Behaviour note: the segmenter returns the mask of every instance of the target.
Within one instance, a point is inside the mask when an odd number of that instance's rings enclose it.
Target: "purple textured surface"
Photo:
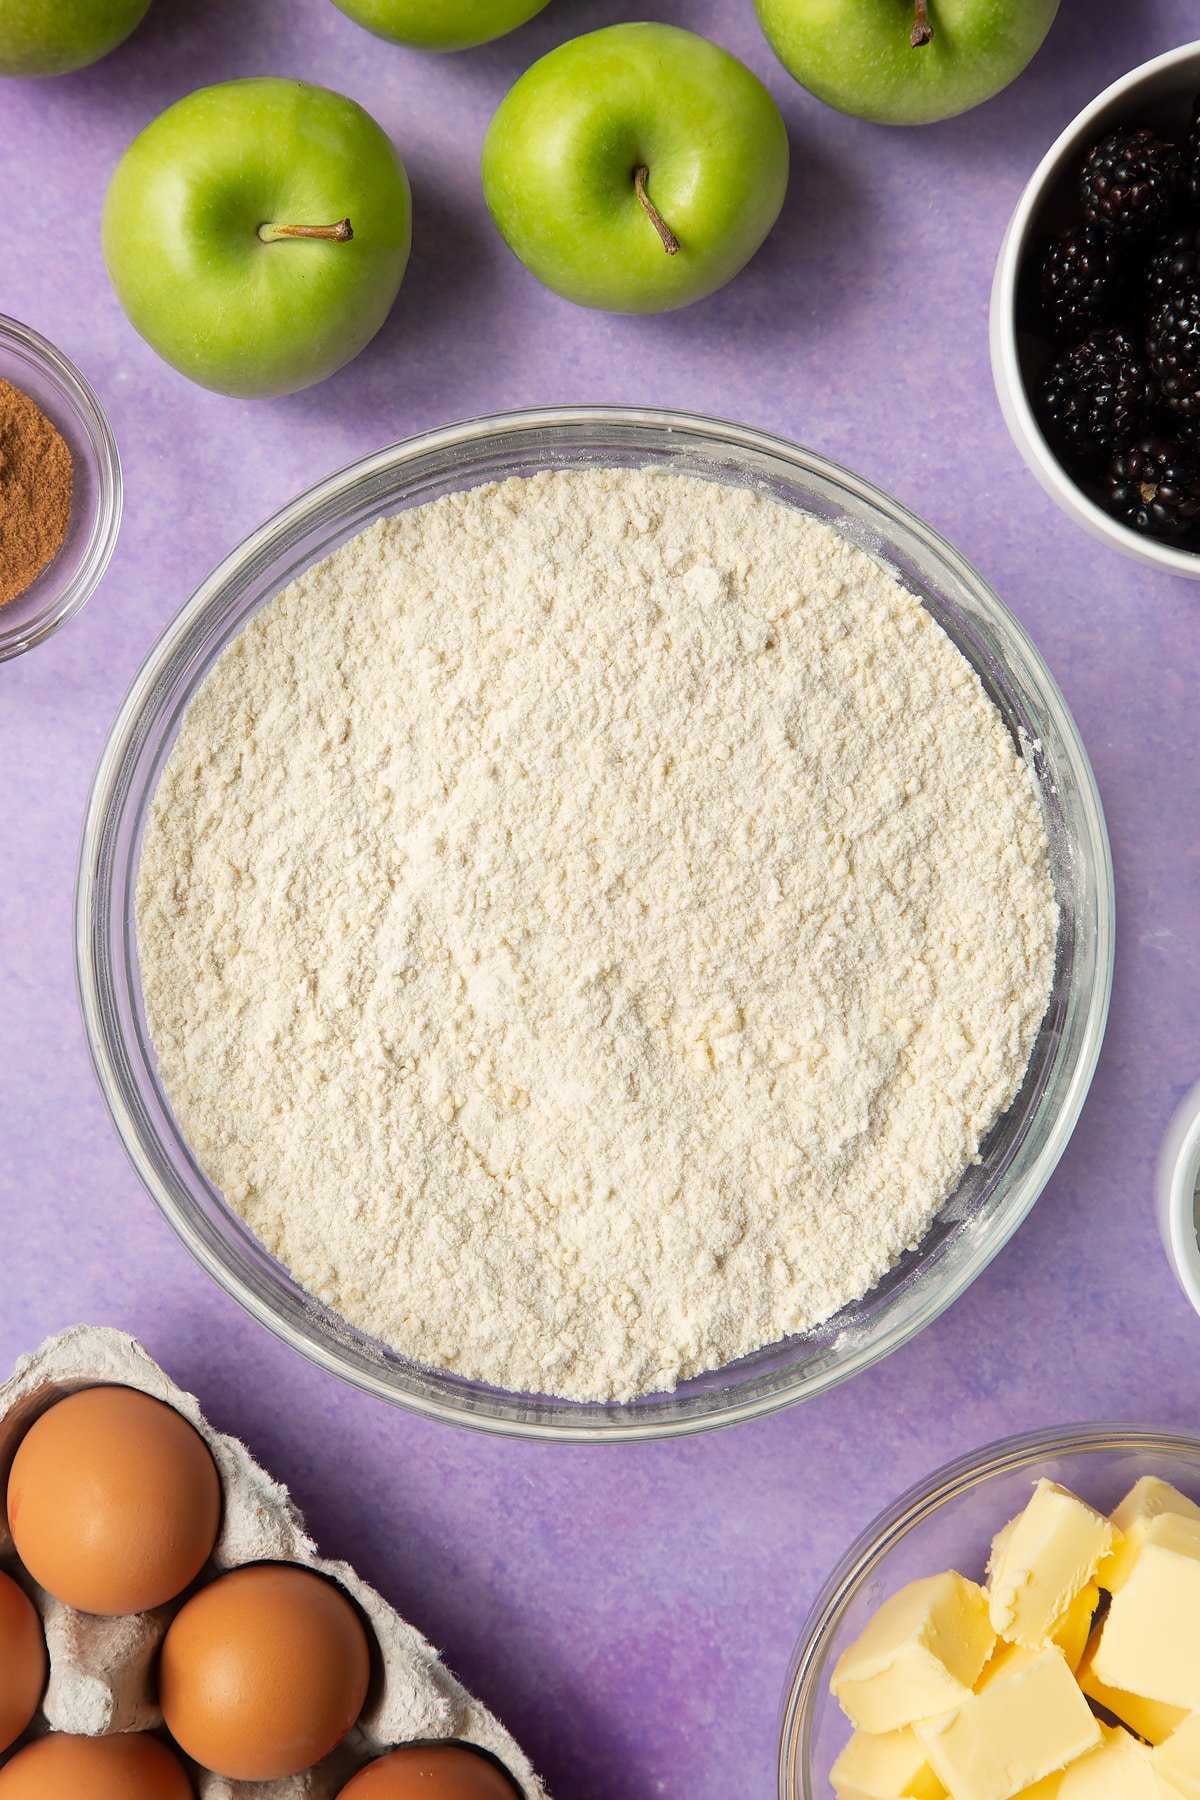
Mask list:
[[[537,288],[494,235],[479,193],[476,155],[490,110],[533,57],[575,32],[639,13],[627,0],[560,0],[509,41],[453,60],[430,60],[372,41],[324,0],[158,0],[142,30],[104,65],[54,83],[0,83],[0,308],[44,332],[82,365],[109,410],[125,462],[127,519],[108,578],[77,622],[0,673],[0,1371],[49,1332],[81,1319],[125,1326],[293,1489],[327,1553],[349,1557],[434,1640],[527,1745],[559,1800],[717,1800],[772,1793],[780,1683],[807,1605],[829,1566],[879,1506],[939,1461],[1010,1429],[1103,1416],[1197,1427],[1197,1324],[1167,1268],[1152,1218],[1152,1165],[1171,1109],[1200,1071],[1198,589],[1136,568],[1075,530],[1026,475],[1001,423],[988,372],[985,311],[992,266],[1009,212],[1038,155],[1079,106],[1132,64],[1195,34],[1190,0],[1066,0],[1047,47],[1015,88],[971,117],[911,134],[842,119],[796,88],[769,55],[747,0],[664,0],[657,14],[705,31],[750,62],[777,95],[793,135],[794,181],[781,223],[756,263],[724,293],[691,312],[642,322],[580,312]],[[1094,1089],[1071,1146],[1037,1210],[1006,1251],[949,1314],[876,1370],[805,1408],[689,1443],[584,1450],[502,1443],[422,1422],[350,1392],[286,1351],[212,1287],[179,1246],[128,1168],[87,1064],[71,972],[71,901],[78,833],[91,773],[119,699],[160,630],[216,559],[295,492],[346,461],[415,430],[505,406],[589,400],[657,403],[711,412],[784,433],[848,463],[900,497],[963,548],[1029,627],[1066,692],[1094,761],[1114,844],[1120,921],[1113,1016]],[[391,322],[359,361],[324,386],[282,402],[243,404],[198,391],[157,361],[122,318],[101,268],[97,219],[105,181],[125,142],[162,107],[204,81],[268,72],[327,82],[362,101],[396,138],[413,179],[417,219],[412,267]]]

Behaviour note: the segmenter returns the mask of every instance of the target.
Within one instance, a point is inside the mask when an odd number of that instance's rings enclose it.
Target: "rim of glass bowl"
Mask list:
[[[463,422],[406,440],[349,465],[296,498],[228,555],[194,593],[152,650],[119,711],[94,778],[81,844],[75,917],[77,975],[86,1034],[101,1089],[134,1167],[174,1229],[208,1273],[255,1318],[316,1364],[373,1394],[435,1418],[505,1435],[583,1442],[683,1435],[760,1415],[817,1393],[879,1360],[944,1310],[995,1255],[1033,1205],[1069,1138],[1095,1067],[1108,1007],[1113,949],[1112,869],[1100,800],[1084,748],[1057,686],[1027,636],[969,564],[930,528],[870,484],[828,460],[762,432],[693,415],[630,407],[589,406],[522,411]],[[951,1197],[923,1246],[866,1297],[823,1327],[686,1383],[673,1393],[622,1403],[580,1403],[509,1393],[405,1361],[306,1296],[224,1204],[194,1161],[160,1092],[139,1008],[131,905],[141,822],[184,707],[218,650],[255,607],[373,519],[441,493],[539,467],[679,466],[803,501],[906,578],[972,657],[1015,733],[1028,729],[1026,751],[1035,762],[1050,739],[1054,775],[1042,766],[1040,791],[1071,807],[1059,850],[1083,897],[1061,953],[1035,1091],[986,1181],[978,1210],[964,1221]]]
[[[111,426],[96,393],[76,365],[38,331],[0,313],[0,346],[34,369],[52,384],[71,417],[90,461],[95,484],[94,506],[88,536],[73,574],[61,588],[51,588],[49,601],[35,614],[8,628],[4,624],[4,609],[0,609],[0,663],[33,649],[80,612],[100,581],[112,555],[118,535],[123,505],[123,481],[119,454]],[[9,605],[20,606],[20,598]]]
[[[816,1700],[824,1695],[828,1646],[842,1617],[864,1583],[908,1533],[950,1501],[998,1477],[1056,1458],[1078,1454],[1131,1454],[1149,1457],[1195,1457],[1200,1474],[1200,1436],[1151,1428],[1099,1423],[1039,1430],[1010,1436],[953,1460],[909,1488],[866,1527],[841,1558],[811,1606],[789,1669],[782,1705],[777,1783],[779,1800],[817,1800],[810,1783],[811,1737]]]

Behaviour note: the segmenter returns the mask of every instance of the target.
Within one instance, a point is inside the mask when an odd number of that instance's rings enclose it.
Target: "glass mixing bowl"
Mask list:
[[[860,478],[810,452],[752,430],[690,416],[630,408],[595,407],[501,415],[429,433],[366,457],[299,497],[225,558],[187,603],[151,654],[121,708],[97,770],[84,830],[76,900],[77,967],[86,1032],[102,1089],[134,1166],[179,1235],[213,1277],[260,1321],[321,1366],[381,1397],[435,1417],[500,1433],[588,1441],[683,1434],[750,1417],[818,1393],[894,1350],[951,1303],[999,1250],[1038,1198],[1068,1139],[1092,1077],[1108,1007],[1113,949],[1112,870],[1100,802],[1085,751],[1063,699],[1028,637],[974,570],[926,525]],[[253,612],[301,573],[377,518],[467,487],[552,467],[656,466],[752,487],[831,523],[900,575],[973,663],[1033,771],[1045,816],[1062,919],[1053,994],[1023,1088],[917,1250],[908,1254],[872,1292],[811,1333],[779,1343],[668,1393],[625,1404],[581,1404],[510,1393],[412,1364],[354,1329],[301,1290],[234,1215],[194,1161],[158,1083],[140,993],[132,904],[143,822],[183,711],[220,652]]]
[[[108,419],[93,389],[76,366],[39,333],[13,319],[0,315],[0,377],[27,394],[59,431],[71,452],[73,475],[72,506],[66,537],[56,557],[24,592],[0,608],[0,662],[13,658],[45,641],[81,610],[101,580],[115,547],[122,513],[122,477],[119,457]]]
[[[837,1566],[814,1604],[794,1656],[784,1696],[778,1775],[778,1800],[834,1800],[829,1776],[834,1760],[850,1736],[850,1726],[827,1687],[838,1657],[857,1637],[883,1600],[912,1580],[952,1568],[974,1580],[982,1581],[992,1537],[1028,1501],[1034,1481],[1042,1475],[1061,1484],[1101,1511],[1110,1511],[1142,1475],[1158,1475],[1200,1501],[1200,1438],[1124,1426],[1098,1425],[1063,1428],[1008,1438],[947,1465],[903,1495],[868,1527]]]

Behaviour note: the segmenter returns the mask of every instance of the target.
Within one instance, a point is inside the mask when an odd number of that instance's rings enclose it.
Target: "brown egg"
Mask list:
[[[0,1753],[9,1748],[27,1727],[43,1696],[47,1678],[47,1658],[41,1621],[31,1601],[12,1579],[0,1572]]]
[[[0,1800],[194,1800],[193,1785],[178,1758],[157,1739],[143,1734],[92,1738],[53,1733],[31,1742],[0,1770]]]
[[[371,1668],[367,1635],[352,1605],[337,1587],[309,1570],[289,1565],[263,1564],[245,1567],[219,1578],[188,1601],[171,1624],[163,1644],[160,1666],[160,1698],[167,1727],[186,1753],[203,1766],[232,1780],[267,1781],[300,1773],[327,1755],[354,1725],[365,1700]]]
[[[110,1615],[143,1612],[173,1599],[196,1577],[212,1552],[220,1521],[221,1487],[215,1464],[201,1436],[172,1408],[132,1388],[109,1386],[84,1389],[62,1400],[38,1418],[19,1444],[8,1482],[8,1517],[17,1553],[35,1580],[61,1601],[83,1612]]]
[[[460,1744],[407,1745],[388,1753],[361,1771],[340,1791],[339,1800],[517,1800],[518,1791],[511,1779],[486,1757]]]

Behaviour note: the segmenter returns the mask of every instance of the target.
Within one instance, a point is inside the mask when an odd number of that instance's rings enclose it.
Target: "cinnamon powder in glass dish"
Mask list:
[[[71,453],[61,434],[34,401],[16,386],[0,378],[0,607],[24,593],[58,554],[66,538],[71,512],[73,477]]]

